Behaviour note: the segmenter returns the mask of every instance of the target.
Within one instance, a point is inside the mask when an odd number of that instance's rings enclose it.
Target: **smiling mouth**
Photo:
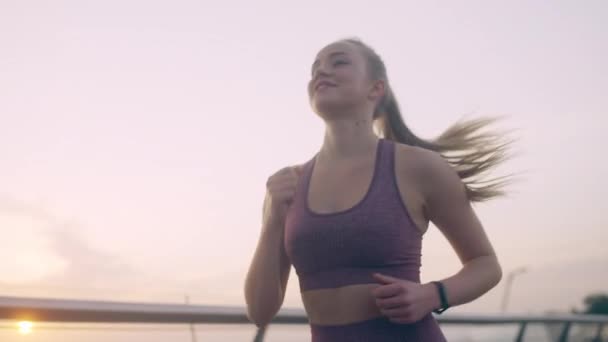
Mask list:
[[[335,87],[336,85],[329,82],[320,82],[320,83],[316,85],[314,89],[315,91],[318,90],[325,88],[331,87]]]

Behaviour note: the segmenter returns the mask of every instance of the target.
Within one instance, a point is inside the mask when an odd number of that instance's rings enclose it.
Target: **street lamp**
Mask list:
[[[516,276],[526,272],[528,270],[524,267],[520,267],[508,273],[508,274],[505,281],[505,288],[501,305],[501,312],[506,312],[508,302],[510,298],[510,294],[513,281],[515,277]]]

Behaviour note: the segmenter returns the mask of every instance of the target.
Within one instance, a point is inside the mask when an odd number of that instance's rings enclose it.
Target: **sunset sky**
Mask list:
[[[168,302],[182,302],[187,293],[196,304],[244,305],[242,284],[259,235],[265,179],[283,166],[308,161],[322,144],[324,125],[308,106],[306,86],[316,51],[336,39],[357,36],[375,48],[383,57],[407,123],[421,136],[431,138],[463,116],[506,116],[497,129],[515,129],[517,155],[498,171],[520,173],[508,197],[475,206],[497,251],[505,272],[521,267],[529,269],[515,280],[509,310],[515,312],[539,312],[579,307],[585,294],[608,289],[608,161],[606,155],[608,120],[608,8],[607,1],[304,1],[289,7],[285,1],[0,1],[0,279],[0,296],[10,295]],[[422,275],[424,282],[451,275],[459,269],[459,261],[441,234],[432,228],[424,238]],[[499,310],[502,284],[481,299],[455,310],[484,313]],[[301,307],[297,282],[293,269],[285,306]]]

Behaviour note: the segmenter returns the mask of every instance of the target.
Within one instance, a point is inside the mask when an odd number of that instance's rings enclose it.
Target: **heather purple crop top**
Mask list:
[[[307,202],[309,185],[316,156],[304,165],[302,175],[298,183],[294,201],[287,214],[284,243],[286,251],[298,275],[301,291],[328,288],[334,288],[353,284],[376,283],[372,276],[374,271],[410,281],[420,282],[419,274],[421,254],[422,234],[413,222],[401,198],[397,185],[395,174],[395,142],[383,139],[379,139],[377,149],[375,166],[372,181],[363,199],[353,207],[344,211],[326,214],[311,212]]]

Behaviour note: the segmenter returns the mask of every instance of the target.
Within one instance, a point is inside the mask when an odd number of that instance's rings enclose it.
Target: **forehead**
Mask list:
[[[359,55],[358,50],[354,44],[347,42],[337,42],[328,45],[319,51],[316,56],[316,60],[323,59],[335,54],[342,53],[350,56]]]

